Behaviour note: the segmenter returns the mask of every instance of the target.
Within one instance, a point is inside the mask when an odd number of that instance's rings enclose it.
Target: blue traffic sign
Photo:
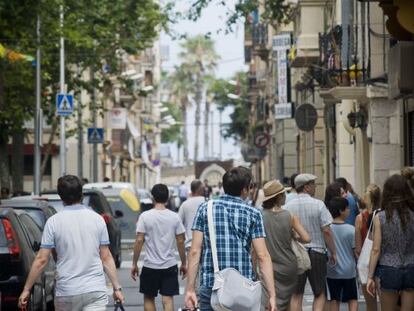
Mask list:
[[[102,144],[104,141],[104,129],[102,128],[88,128],[88,144]]]
[[[74,109],[73,99],[73,95],[67,94],[57,94],[56,103],[57,110],[57,114],[60,116],[68,116],[72,114]]]

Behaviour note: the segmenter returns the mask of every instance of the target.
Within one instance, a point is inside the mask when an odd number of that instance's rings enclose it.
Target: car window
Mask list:
[[[105,207],[104,205],[103,207],[103,202],[99,197],[97,194],[89,194],[89,205],[93,210],[99,214],[102,214],[106,212]]]
[[[26,211],[32,218],[39,227],[39,228],[43,230],[46,220],[44,212],[42,210],[32,209],[25,209],[25,213]]]
[[[62,201],[55,200],[57,201],[48,201],[49,204],[55,208],[58,213],[60,211],[63,210],[64,206]]]
[[[8,246],[8,242],[5,234],[5,230],[4,228],[0,218],[0,248],[6,247]]]
[[[20,216],[19,214],[19,219],[23,225],[25,231],[31,245],[33,246],[35,241],[37,242],[41,242],[42,234],[39,228],[33,220],[28,214],[21,214]]]

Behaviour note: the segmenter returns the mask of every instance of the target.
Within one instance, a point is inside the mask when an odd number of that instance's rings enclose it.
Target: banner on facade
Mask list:
[[[126,129],[127,121],[127,110],[124,108],[114,108],[108,112],[108,127],[114,129]]]

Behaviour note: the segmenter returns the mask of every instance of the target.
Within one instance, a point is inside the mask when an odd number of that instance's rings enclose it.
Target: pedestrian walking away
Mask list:
[[[209,200],[211,196],[213,191],[211,186],[208,184],[208,180],[206,178],[204,181],[204,194],[205,200]]]
[[[64,209],[47,220],[44,229],[40,249],[33,263],[22,293],[19,299],[19,308],[26,308],[33,284],[47,264],[54,249],[57,255],[56,274],[55,311],[80,311],[88,310],[105,311],[108,300],[104,270],[113,285],[113,296],[115,301],[124,302],[124,297],[118,280],[114,261],[108,247],[109,241],[106,225],[102,217],[89,208],[81,204],[82,196],[82,182],[77,176],[67,175],[58,179],[58,193],[64,204]]]
[[[194,180],[191,184],[191,197],[185,201],[179,209],[178,214],[185,228],[186,232],[185,237],[186,235],[185,246],[187,252],[190,249],[192,240],[192,230],[191,230],[195,216],[200,205],[205,202],[204,191],[202,182],[199,180]]]
[[[165,311],[174,311],[174,303],[173,296],[179,295],[178,270],[184,279],[186,275],[186,259],[184,243],[185,241],[185,229],[178,215],[165,207],[169,197],[169,191],[167,186],[163,184],[155,184],[151,191],[155,204],[153,208],[141,214],[138,220],[136,230],[136,241],[135,241],[131,274],[132,279],[136,281],[138,274],[140,279],[140,293],[144,294],[144,311],[155,310],[155,297],[160,293],[162,297],[163,306]],[[145,253],[144,263],[140,276],[139,274],[138,261],[145,242]],[[181,259],[181,266],[179,270],[175,256],[175,243]]]
[[[330,251],[329,261],[331,265],[336,265],[336,250],[332,232],[330,226],[332,222],[332,217],[324,203],[320,200],[313,198],[316,190],[316,185],[315,181],[317,177],[311,174],[299,174],[295,179],[295,185],[298,196],[285,204],[284,208],[298,217],[305,229],[310,235],[312,239],[311,242],[304,245],[308,251],[311,262],[311,269],[298,276],[298,283],[291,301],[291,311],[302,311],[302,303],[305,286],[308,279],[310,283],[314,297],[313,306],[313,311],[322,311],[324,307],[326,299],[325,291],[327,267],[326,268],[327,258],[327,247]]]
[[[406,178],[400,175],[395,174],[388,178],[384,184],[381,205],[382,210],[375,215],[374,220],[374,236],[369,265],[367,290],[373,297],[379,289],[380,293],[381,310],[398,310],[398,302],[401,301],[401,311],[405,311],[414,310],[414,197]]]
[[[349,216],[350,211],[347,199],[340,197],[334,197],[329,204],[329,211],[334,219],[331,226],[335,243],[337,255],[337,263],[335,266],[327,265],[327,298],[329,302],[329,311],[339,311],[341,302],[347,303],[349,311],[358,311],[358,295],[356,275],[355,236],[355,228],[351,225],[345,223],[345,219]]]
[[[266,235],[265,241],[271,257],[275,282],[276,300],[277,307],[279,311],[288,310],[292,294],[294,293],[297,282],[297,273],[298,269],[296,256],[292,248],[292,239],[295,238],[292,234],[292,229],[298,237],[298,240],[303,243],[308,243],[312,240],[300,222],[297,216],[291,214],[289,211],[282,209],[282,205],[284,205],[286,196],[284,187],[279,181],[270,181],[264,185],[263,190],[264,194],[263,209],[262,213]]]
[[[265,243],[265,232],[261,212],[244,201],[248,198],[252,177],[250,171],[243,167],[236,167],[225,173],[223,177],[223,187],[226,194],[214,200],[213,216],[219,269],[233,268],[239,271],[246,278],[253,280],[254,276],[251,258],[251,246],[253,246],[265,287],[269,295],[269,311],[276,311],[275,300],[275,293],[271,259]],[[214,278],[214,273],[207,213],[208,202],[201,205],[197,212],[192,229],[193,235],[191,248],[189,253],[188,276],[185,297],[186,308],[195,308],[198,304],[201,311],[213,310],[210,303]],[[195,292],[195,280],[201,264],[201,274],[199,300]]]
[[[189,191],[185,183],[185,181],[182,181],[180,187],[179,185],[178,193],[179,191],[180,206],[182,205],[184,201],[186,201],[188,197],[188,193]]]

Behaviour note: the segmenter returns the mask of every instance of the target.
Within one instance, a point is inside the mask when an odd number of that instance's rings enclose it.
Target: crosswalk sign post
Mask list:
[[[104,140],[104,129],[102,128],[88,128],[88,144],[103,144]]]
[[[73,95],[60,93],[62,94],[57,94],[56,103],[57,111],[57,115],[60,116],[68,116],[72,114],[74,109],[73,100]]]

